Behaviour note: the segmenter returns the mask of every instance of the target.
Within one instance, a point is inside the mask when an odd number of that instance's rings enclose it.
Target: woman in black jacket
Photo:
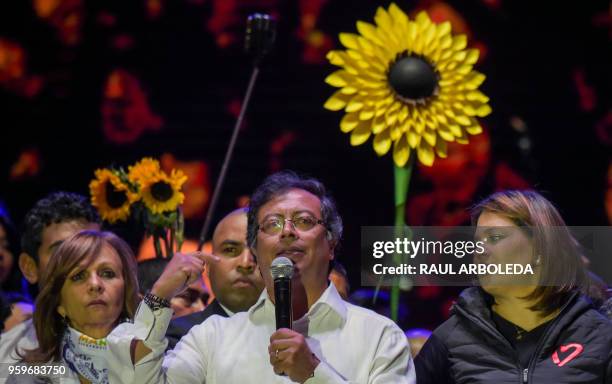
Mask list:
[[[476,240],[484,242],[484,253],[475,255],[475,263],[496,264],[512,263],[531,267],[533,274],[517,275],[479,275],[480,286],[464,289],[453,309],[451,317],[436,329],[415,360],[418,384],[477,383],[612,383],[612,322],[595,310],[584,293],[588,287],[588,279],[575,241],[554,206],[538,193],[531,191],[504,191],[492,195],[474,207],[472,214],[473,222],[477,224]]]

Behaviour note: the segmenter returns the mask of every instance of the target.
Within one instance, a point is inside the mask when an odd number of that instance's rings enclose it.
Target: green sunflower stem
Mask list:
[[[156,233],[153,234],[154,241],[154,245],[156,254],[156,258],[163,258],[162,247],[161,249],[160,239],[159,235]]]
[[[169,244],[170,252],[172,252],[172,256],[169,255],[168,257],[172,257],[174,255],[175,251],[174,245],[175,243],[175,232],[176,230],[174,225],[173,225],[169,232]]]
[[[178,210],[178,214],[176,222],[176,252],[180,252],[181,251],[184,240],[184,217],[182,207],[179,206]]]
[[[405,219],[406,205],[409,186],[412,173],[413,163],[412,161],[403,167],[394,166],[395,201],[395,214],[394,233],[396,238],[403,237],[405,234],[405,229],[406,223]],[[400,283],[397,279],[391,287],[391,297],[390,301],[391,311],[391,319],[397,322],[398,318],[400,293]],[[394,254],[393,259],[395,265],[400,265],[402,262],[402,255],[398,254]]]
[[[171,250],[170,242],[168,238],[168,231],[164,228],[162,231],[163,234],[162,237],[163,240],[167,258],[171,258],[173,255],[172,248]]]

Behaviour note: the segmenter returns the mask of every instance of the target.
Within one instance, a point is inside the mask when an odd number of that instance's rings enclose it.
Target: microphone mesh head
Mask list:
[[[272,261],[270,269],[272,277],[275,280],[279,278],[283,278],[292,279],[294,267],[292,262],[289,258],[285,257],[278,257]]]

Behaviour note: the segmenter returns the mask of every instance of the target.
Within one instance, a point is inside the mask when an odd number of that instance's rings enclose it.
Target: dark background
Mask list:
[[[390,155],[378,159],[369,142],[354,149],[339,128],[342,113],[323,110],[322,104],[335,91],[322,80],[335,69],[325,59],[326,50],[340,47],[337,36],[341,32],[356,32],[356,20],[372,21],[377,6],[389,6],[388,1],[344,0],[283,1],[279,0],[235,0],[41,1],[5,1],[0,6],[0,40],[13,45],[0,49],[0,195],[17,223],[36,200],[57,189],[87,193],[94,169],[114,164],[126,166],[145,156],[159,156],[167,152],[183,162],[203,162],[208,168],[207,189],[214,187],[249,76],[251,63],[242,51],[244,20],[253,11],[272,13],[279,21],[276,51],[263,66],[225,184],[216,217],[236,207],[238,197],[247,195],[269,173],[286,167],[321,179],[333,192],[345,221],[345,235],[339,259],[348,268],[354,290],[358,288],[360,226],[393,224],[393,167]],[[411,224],[464,223],[466,216],[449,223],[446,211],[467,212],[468,205],[500,188],[531,186],[543,191],[559,208],[570,225],[609,225],[604,204],[612,138],[610,103],[610,14],[608,1],[560,2],[477,0],[471,1],[398,1],[398,5],[411,16],[424,8],[438,20],[451,19],[454,29],[468,34],[470,45],[481,49],[481,59],[475,68],[488,76],[481,88],[491,99],[492,114],[483,120],[489,145],[480,177],[467,176],[456,189],[465,189],[468,198],[438,193],[436,183],[418,169],[411,183],[409,202],[419,212],[419,197],[440,208],[434,213],[408,215]],[[403,325],[432,327],[442,320],[453,294],[433,288],[404,294],[408,312]],[[119,102],[110,99],[105,90],[110,74],[118,70],[128,74],[133,90]],[[137,133],[130,139],[114,140],[103,129],[105,123],[119,131],[126,129],[120,117],[132,114]],[[188,235],[196,238],[202,223],[202,217],[187,222]],[[6,53],[24,57],[20,64],[7,64]],[[120,111],[114,119],[104,115],[104,106]],[[424,315],[421,306],[431,309]]]

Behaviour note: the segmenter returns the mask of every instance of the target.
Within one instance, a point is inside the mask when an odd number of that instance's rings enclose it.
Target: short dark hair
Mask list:
[[[337,247],[342,236],[343,228],[342,220],[338,212],[335,202],[322,183],[314,178],[310,178],[302,177],[292,171],[281,171],[267,177],[259,187],[254,191],[251,198],[247,215],[247,239],[249,247],[255,248],[256,244],[258,227],[257,216],[260,208],[269,201],[278,196],[292,189],[301,189],[313,194],[320,199],[321,207],[321,214],[324,224],[330,235],[330,241]]]
[[[100,218],[94,207],[89,203],[86,197],[79,194],[61,191],[53,193],[38,201],[30,211],[26,214],[24,221],[21,242],[22,251],[29,254],[37,263],[39,259],[38,250],[42,242],[42,234],[44,229],[51,224],[79,220],[91,223],[100,223]]]

